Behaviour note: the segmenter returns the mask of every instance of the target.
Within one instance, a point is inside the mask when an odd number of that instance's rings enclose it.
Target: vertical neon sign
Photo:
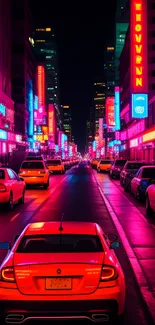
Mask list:
[[[119,87],[115,87],[115,104],[114,108],[115,118],[115,128],[116,132],[118,130],[120,130],[120,92]]]
[[[148,116],[148,68],[147,37],[147,0],[130,0],[131,4],[130,10],[131,22],[130,30],[131,36],[130,34],[131,44],[130,43],[131,51],[131,82],[132,104],[132,117],[137,118],[143,118]],[[136,97],[137,93],[140,95]]]
[[[100,143],[103,139],[103,118],[99,118],[99,141]]]
[[[111,97],[107,97],[106,102],[106,124],[110,127],[114,127],[115,125],[114,107],[114,98],[112,95]]]
[[[43,114],[44,113],[45,103],[45,70],[44,66],[38,66],[38,99],[39,109],[39,113]]]
[[[52,140],[54,140],[55,127],[54,114],[54,106],[53,104],[49,104],[48,107],[48,122],[49,136],[52,136]]]

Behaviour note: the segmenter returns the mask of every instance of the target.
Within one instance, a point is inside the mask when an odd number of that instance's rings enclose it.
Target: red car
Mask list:
[[[88,319],[94,322],[100,322],[107,321],[112,318],[122,315],[124,309],[125,297],[125,283],[123,271],[117,259],[113,249],[119,247],[119,243],[114,235],[113,241],[107,238],[99,225],[94,223],[70,222],[64,222],[61,224],[58,222],[40,222],[27,225],[21,234],[15,241],[14,245],[6,257],[0,268],[0,319],[4,319],[7,323],[22,324],[29,320]],[[8,248],[8,243],[1,243],[1,249]]]

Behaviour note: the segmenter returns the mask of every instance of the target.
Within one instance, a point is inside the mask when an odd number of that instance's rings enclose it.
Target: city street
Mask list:
[[[41,221],[56,221],[60,220],[63,213],[65,221],[86,221],[99,223],[105,233],[117,233],[115,226],[105,205],[99,186],[103,187],[106,197],[110,200],[110,196],[114,201],[114,190],[119,192],[118,198],[115,197],[115,203],[119,201],[123,202],[120,208],[120,202],[117,206],[118,215],[125,216],[126,226],[123,222],[122,225],[126,231],[126,227],[132,229],[132,221],[134,231],[130,233],[131,239],[133,235],[136,244],[136,236],[139,237],[140,235],[136,230],[133,217],[131,217],[132,211],[135,205],[141,212],[145,211],[144,207],[128,194],[124,194],[132,202],[128,206],[128,215],[123,204],[125,201],[123,190],[119,187],[119,181],[110,180],[108,175],[102,174],[98,174],[87,165],[77,165],[65,173],[65,175],[52,175],[50,178],[50,186],[48,190],[36,188],[26,190],[26,197],[24,205],[17,205],[11,212],[3,208],[0,213],[0,240],[3,240],[12,242],[15,235],[21,232],[27,223]],[[150,325],[151,321],[141,297],[138,287],[125,251],[121,244],[121,248],[116,252],[125,274],[126,279],[127,293],[124,320],[123,324],[146,325]],[[145,236],[149,239],[154,230],[153,220],[145,219],[148,224],[148,232]],[[0,263],[4,257],[4,254],[0,253]],[[127,215],[129,218],[127,221]]]

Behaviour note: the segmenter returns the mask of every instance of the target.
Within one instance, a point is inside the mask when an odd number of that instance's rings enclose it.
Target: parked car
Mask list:
[[[12,169],[8,168],[0,168],[0,204],[6,204],[10,210],[13,209],[14,204],[18,202],[22,204],[24,204],[25,192],[25,183],[23,179],[19,177],[18,176]]]
[[[148,186],[146,190],[146,212],[148,215],[152,215],[155,211],[155,179],[154,179],[150,181],[151,185]]]
[[[141,199],[145,198],[145,193],[147,188],[150,184],[152,179],[155,179],[155,166],[144,166],[140,168],[134,178],[132,179],[131,184],[131,192],[137,199]]]
[[[127,160],[121,159],[115,159],[112,165],[111,164],[110,172],[110,174],[109,172],[111,178],[119,178],[120,176],[120,174]]]
[[[93,159],[91,162],[91,166],[93,169],[97,169],[97,167],[99,160],[97,159]]]
[[[122,187],[126,187],[127,185],[126,181],[127,183],[128,178],[129,176],[129,178],[133,176],[133,178],[139,169],[141,167],[146,164],[146,163],[142,161],[138,161],[140,162],[133,160],[135,161],[129,160],[125,163],[125,164],[120,174],[120,184]]]
[[[105,159],[107,160],[105,160],[101,159],[98,164],[97,167],[97,172],[99,173],[103,171],[105,172],[109,172],[112,164],[112,161],[110,160]]]

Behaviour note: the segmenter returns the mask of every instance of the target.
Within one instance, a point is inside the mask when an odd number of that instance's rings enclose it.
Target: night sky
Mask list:
[[[72,128],[74,137],[80,151],[83,151],[85,147],[86,137],[86,120],[89,116],[89,109],[93,102],[93,82],[99,80],[103,81],[104,50],[105,42],[113,39],[115,23],[114,25],[116,5],[116,0],[100,1],[93,2],[93,6],[92,7],[88,1],[88,6],[79,4],[78,2],[72,2],[70,7],[65,1],[65,7],[62,1],[57,1],[45,0],[40,2],[37,0],[32,0],[31,4],[33,12],[33,23],[44,24],[48,27],[53,27],[56,38],[58,49],[58,57],[60,77],[60,100],[62,105],[70,105],[72,110]]]

